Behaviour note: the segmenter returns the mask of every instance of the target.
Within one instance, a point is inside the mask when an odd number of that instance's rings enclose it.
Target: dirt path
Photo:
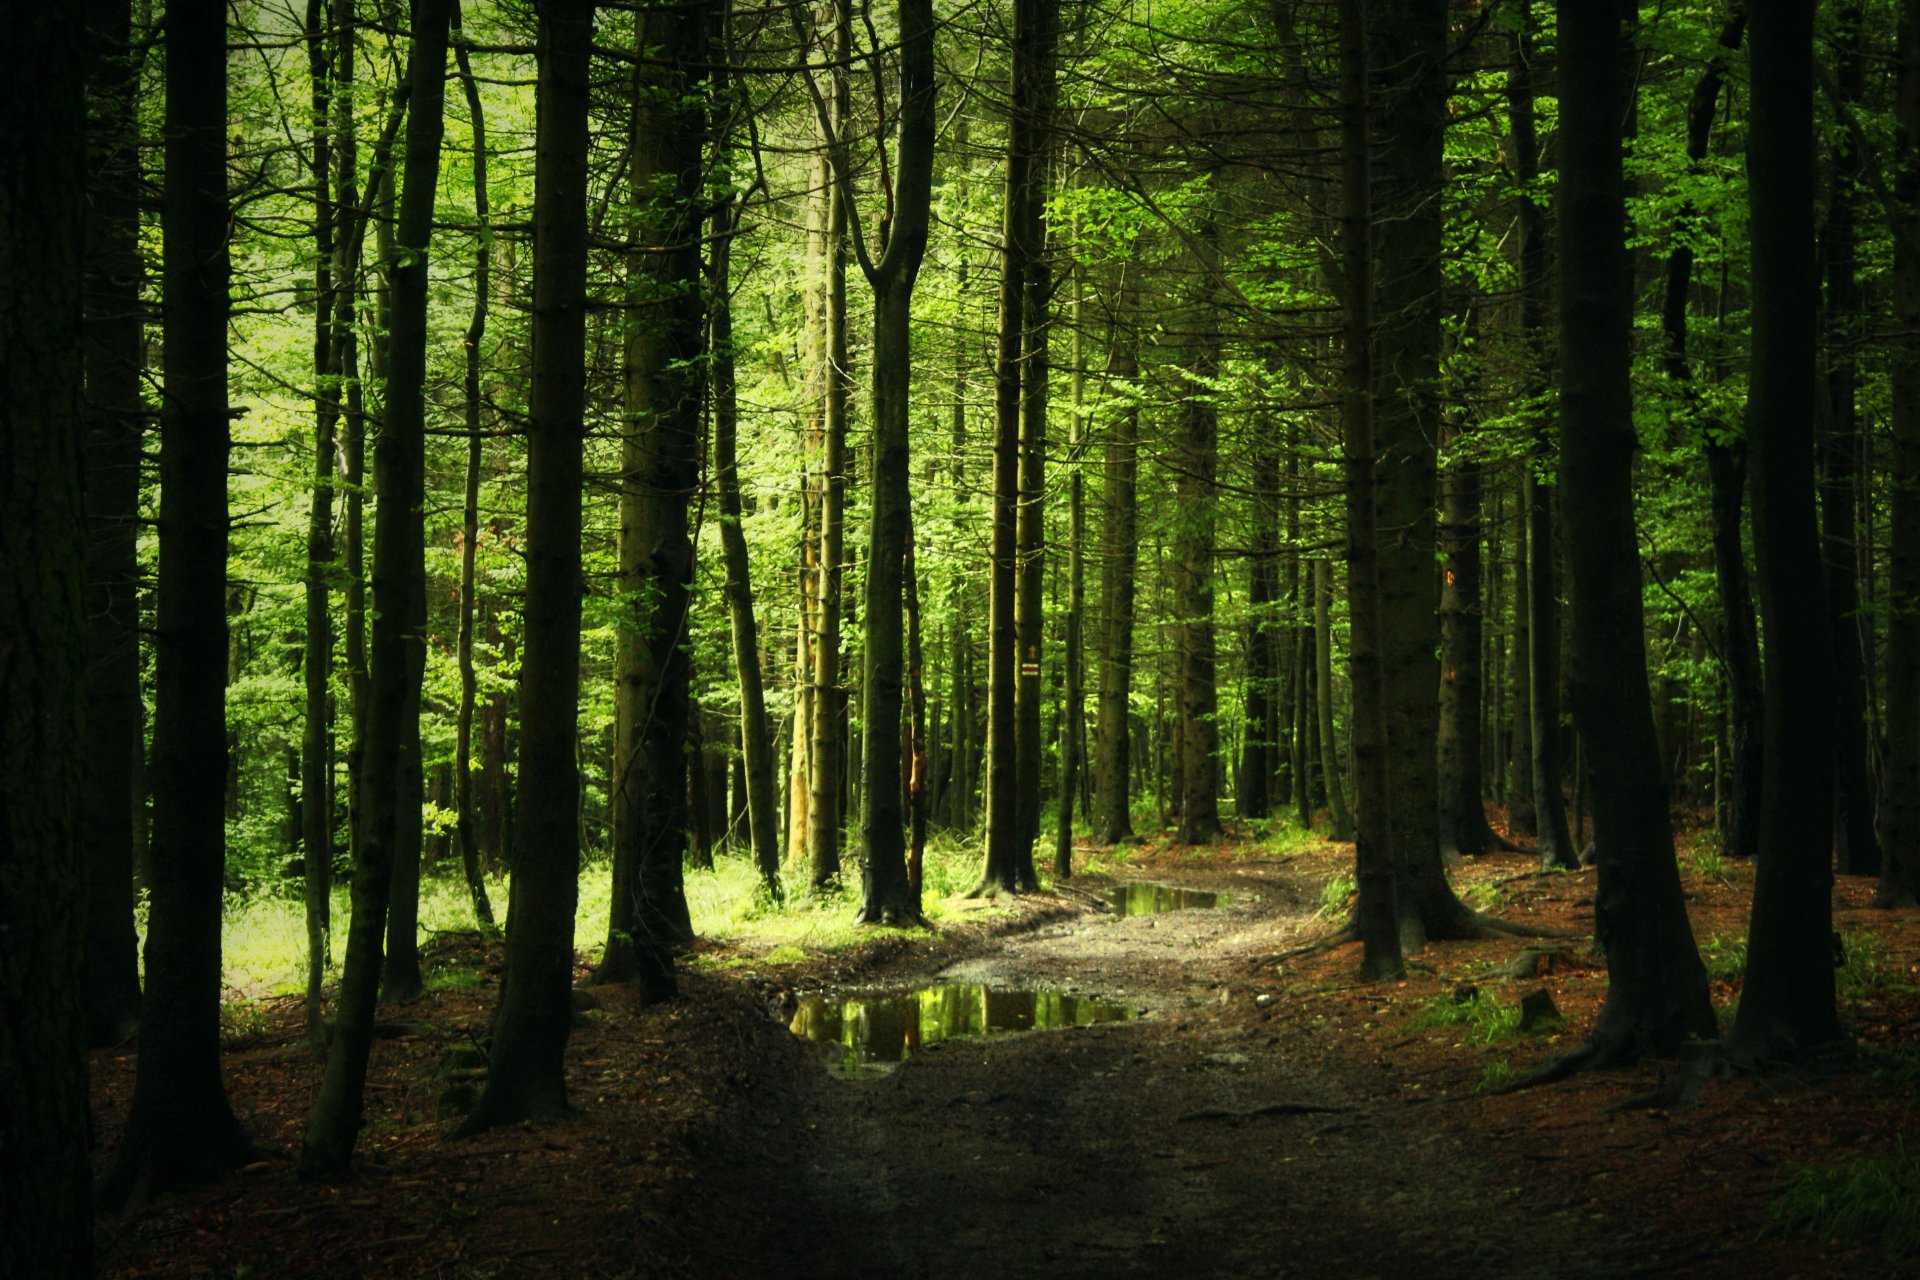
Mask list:
[[[1089,913],[1009,936],[935,972],[885,974],[886,987],[930,980],[1069,990],[1115,998],[1143,1012],[1130,1022],[930,1045],[882,1076],[851,1080],[828,1071],[829,1048],[795,1044],[790,1076],[760,1096],[735,1132],[717,1136],[689,1188],[689,1270],[705,1276],[1401,1276],[1618,1276],[1650,1263],[1654,1243],[1522,1160],[1502,1160],[1495,1142],[1462,1142],[1424,1101],[1417,1083],[1393,1078],[1390,1069],[1336,1080],[1306,1046],[1283,1042],[1264,1021],[1275,1000],[1246,962],[1316,928],[1301,890],[1278,869],[1244,865],[1230,873],[1155,878],[1233,894],[1226,907],[1123,919]],[[709,1210],[729,1214],[735,1229],[714,1235]]]

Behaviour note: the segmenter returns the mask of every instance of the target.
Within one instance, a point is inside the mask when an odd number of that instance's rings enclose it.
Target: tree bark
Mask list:
[[[6,1028],[0,1080],[0,1275],[78,1280],[93,1276],[86,1019],[103,1011],[86,966],[100,964],[88,919],[85,805],[98,778],[87,771],[87,532],[82,475],[89,425],[83,345],[97,375],[115,349],[100,326],[108,297],[124,301],[135,280],[101,293],[128,266],[123,204],[107,210],[106,236],[85,237],[89,171],[86,91],[124,80],[105,65],[127,52],[126,5],[91,8],[92,33],[57,6],[30,7],[11,14],[0,60],[0,131],[10,143],[0,157],[0,425],[0,510],[0,846],[0,1025]],[[96,381],[92,423],[138,434],[138,417],[104,424],[103,416],[127,407],[103,397]],[[195,86],[219,105],[219,88]],[[117,257],[101,253],[103,239],[119,248]],[[109,799],[125,810],[126,792]]]
[[[1137,555],[1138,406],[1131,383],[1138,377],[1137,295],[1123,286],[1120,292],[1120,316],[1108,358],[1108,376],[1122,398],[1107,429],[1104,464],[1101,602],[1100,688],[1098,710],[1100,762],[1095,840],[1105,848],[1137,840],[1131,821],[1131,694]]]
[[[1826,429],[1818,442],[1819,487],[1827,603],[1834,658],[1835,772],[1835,841],[1839,870],[1850,875],[1878,875],[1881,861],[1874,830],[1874,800],[1869,754],[1860,590],[1856,565],[1856,482],[1862,455],[1856,399],[1863,317],[1857,258],[1855,200],[1864,163],[1850,130],[1839,128],[1833,145],[1832,176],[1820,249],[1826,271]],[[1864,90],[1863,10],[1859,0],[1850,0],[1837,9],[1837,110],[1850,113],[1858,109]]]
[[[119,1043],[137,1029],[141,1000],[134,915],[134,862],[142,797],[137,786],[145,743],[140,689],[138,524],[145,408],[141,384],[144,348],[140,293],[143,264],[138,242],[137,63],[132,47],[128,0],[90,0],[87,13],[87,76],[91,110],[86,237],[87,542],[86,797],[82,820],[87,889],[85,996],[87,1041],[95,1047]]]
[[[1751,367],[1746,423],[1752,463],[1753,521],[1765,654],[1765,759],[1760,839],[1745,985],[1727,1049],[1736,1060],[1751,1063],[1799,1056],[1842,1039],[1835,1002],[1831,921],[1834,727],[1832,638],[1827,614],[1807,604],[1825,598],[1813,485],[1818,290],[1814,236],[1813,41],[1811,5],[1755,5],[1749,22],[1750,116],[1747,160],[1753,261]]]
[[[1312,677],[1318,690],[1312,700],[1320,749],[1322,779],[1332,817],[1331,839],[1343,842],[1355,839],[1355,822],[1347,801],[1333,717],[1334,704],[1330,612],[1332,594],[1330,566],[1326,560],[1315,561],[1313,576],[1315,597],[1313,636],[1310,648]],[[1303,797],[1310,794],[1306,772],[1303,767],[1299,783]]]
[[[701,465],[701,362],[706,313],[701,286],[701,145],[705,108],[695,69],[706,59],[707,16],[699,4],[680,9],[636,13],[635,47],[659,50],[660,62],[639,69],[633,90],[630,189],[637,213],[628,279],[629,320],[625,330],[626,396],[622,462],[620,565],[622,592],[635,612],[622,629],[616,669],[614,905],[597,982],[640,981],[651,1000],[675,994],[671,950],[693,937],[681,868],[689,822],[688,769],[703,770],[705,761],[689,745],[691,667],[687,630],[694,561],[689,515]]]
[[[1397,895],[1396,830],[1391,811],[1392,765],[1388,751],[1387,682],[1381,656],[1384,604],[1379,567],[1380,485],[1376,477],[1377,446],[1374,429],[1374,266],[1369,77],[1370,31],[1364,0],[1339,0],[1339,34],[1341,145],[1342,390],[1341,413],[1351,633],[1349,668],[1353,694],[1352,731],[1359,813],[1355,859],[1358,896],[1355,924],[1363,946],[1362,975],[1370,981],[1394,979],[1404,973]]]
[[[1178,728],[1183,747],[1177,839],[1184,844],[1211,844],[1223,835],[1218,811],[1219,767],[1213,577],[1215,538],[1215,483],[1218,464],[1218,411],[1214,388],[1220,367],[1215,300],[1214,276],[1218,270],[1218,229],[1209,210],[1196,237],[1202,282],[1191,319],[1198,332],[1191,340],[1177,420],[1175,450],[1179,468],[1174,485],[1178,508],[1175,518],[1173,576],[1179,669]]]
[[[1065,879],[1072,875],[1073,818],[1080,773],[1084,715],[1083,622],[1085,607],[1085,502],[1082,463],[1084,448],[1084,310],[1082,282],[1077,271],[1073,275],[1074,296],[1071,303],[1073,320],[1069,449],[1069,548],[1067,617],[1065,622],[1063,716],[1060,744],[1061,768],[1053,870],[1055,877]]]
[[[221,917],[225,863],[227,600],[229,409],[227,386],[228,251],[226,37],[225,8],[203,4],[169,12],[165,53],[166,161],[162,197],[163,339],[159,541],[154,647],[152,878],[145,962],[145,1003],[133,1100],[102,1198],[109,1206],[121,1204],[137,1186],[149,1193],[219,1175],[255,1156],[227,1099],[220,1070]]]
[[[1560,450],[1573,602],[1572,699],[1578,730],[1590,758],[1599,883],[1595,902],[1596,934],[1608,958],[1609,988],[1588,1052],[1601,1066],[1627,1062],[1646,1051],[1664,1054],[1715,1034],[1714,1016],[1683,901],[1668,812],[1666,777],[1655,736],[1646,666],[1641,580],[1633,498],[1633,456],[1638,444],[1631,400],[1632,279],[1627,249],[1623,133],[1633,63],[1627,36],[1632,0],[1559,0],[1561,165],[1558,191],[1561,279],[1559,339],[1562,368]]]

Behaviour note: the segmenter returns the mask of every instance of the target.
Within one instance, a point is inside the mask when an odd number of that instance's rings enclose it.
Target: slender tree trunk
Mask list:
[[[1178,838],[1184,844],[1211,844],[1223,834],[1218,812],[1219,766],[1213,576],[1216,495],[1214,487],[1218,465],[1218,407],[1213,393],[1220,366],[1218,340],[1209,333],[1218,327],[1214,280],[1218,268],[1218,230],[1209,211],[1197,235],[1202,282],[1192,320],[1200,332],[1193,340],[1181,398],[1175,448],[1180,467],[1174,485],[1178,507],[1174,532],[1174,609],[1178,618],[1179,728],[1183,747]]]
[[[1642,1052],[1668,1053],[1716,1033],[1704,975],[1687,920],[1668,815],[1666,777],[1655,738],[1646,668],[1641,579],[1633,503],[1633,460],[1637,445],[1631,400],[1632,279],[1626,236],[1623,124],[1633,66],[1627,36],[1632,0],[1558,0],[1561,81],[1560,253],[1561,458],[1573,602],[1572,700],[1581,740],[1590,750],[1599,885],[1595,903],[1596,935],[1608,955],[1609,991],[1585,1057],[1605,1066],[1631,1060]]]
[[[577,733],[581,596],[581,479],[584,430],[589,88],[593,7],[591,0],[539,0],[539,20],[534,238],[533,356],[529,420],[526,604],[520,694],[522,752],[507,936],[506,974],[496,1015],[485,1091],[460,1131],[464,1134],[526,1118],[549,1119],[565,1109],[564,1051],[572,1017],[570,994],[579,859]]]
[[[1851,875],[1876,875],[1881,868],[1874,829],[1874,795],[1870,768],[1859,576],[1856,567],[1857,478],[1862,454],[1856,401],[1863,316],[1857,261],[1855,199],[1864,162],[1848,129],[1841,127],[1833,144],[1832,179],[1821,246],[1826,270],[1826,429],[1819,442],[1820,498],[1828,610],[1834,655],[1835,703],[1835,841],[1839,870]],[[1837,9],[1837,110],[1857,110],[1865,87],[1861,0],[1849,0]]]
[[[1332,594],[1330,565],[1326,560],[1315,561],[1313,576],[1315,596],[1313,638],[1310,649],[1312,660],[1311,674],[1318,689],[1313,699],[1320,748],[1321,772],[1332,818],[1331,839],[1343,842],[1355,839],[1355,822],[1348,805],[1342,777],[1343,772],[1333,718],[1334,705],[1330,611]],[[1310,793],[1304,770],[1300,782],[1302,796]]]
[[[754,613],[748,553],[741,522],[743,513],[736,454],[737,412],[735,388],[730,269],[730,245],[739,228],[738,208],[729,200],[715,213],[710,285],[711,369],[714,468],[720,503],[720,529],[736,674],[741,692],[741,735],[748,818],[755,861],[768,892],[777,899],[781,893],[779,881],[778,813],[775,800],[772,728],[766,712],[760,661],[759,631]]]
[[[229,259],[226,154],[226,10],[219,6],[190,6],[169,13],[166,47],[166,165],[162,197],[163,341],[159,540],[154,647],[152,882],[145,962],[145,1001],[134,1097],[103,1199],[115,1206],[137,1187],[148,1193],[218,1175],[255,1155],[228,1102],[219,1067],[221,916],[225,862],[224,783],[227,771],[225,701],[228,649],[226,607],[228,419],[227,348]],[[64,166],[52,161],[36,175],[41,182]]]
[[[1137,555],[1137,482],[1139,409],[1130,384],[1138,377],[1138,345],[1136,295],[1124,286],[1120,295],[1121,317],[1108,358],[1108,376],[1123,398],[1109,422],[1104,462],[1101,612],[1103,632],[1100,656],[1099,732],[1100,764],[1095,840],[1106,847],[1137,840],[1131,823],[1131,695]]]
[[[382,967],[382,955],[404,804],[419,810],[419,791],[403,792],[410,707],[417,721],[419,677],[424,663],[424,592],[417,569],[423,558],[421,511],[424,475],[428,262],[443,119],[450,0],[419,0],[413,23],[405,182],[389,275],[393,298],[385,415],[375,461],[376,517],[373,591],[375,611],[369,694],[362,752],[363,829],[357,840],[347,949],[326,1071],[309,1121],[299,1169],[304,1178],[337,1178],[346,1173],[361,1122],[362,1097]]]
[[[846,816],[844,788],[847,761],[843,741],[846,696],[841,686],[841,629],[845,610],[844,591],[847,420],[851,380],[847,328],[848,211],[844,184],[832,177],[828,186],[823,227],[823,326],[819,377],[823,399],[823,434],[818,579],[815,597],[818,623],[814,645],[809,817],[810,884],[820,890],[838,878],[841,867],[841,838]],[[833,108],[824,135],[849,127],[851,116],[850,84],[846,66],[851,50],[851,0],[834,0]]]
[[[137,552],[142,443],[146,414],[141,382],[144,351],[140,288],[143,266],[138,241],[137,73],[128,0],[90,0],[87,13],[87,77],[92,106],[88,190],[86,310],[87,684],[86,802],[82,817],[87,886],[85,997],[87,1043],[99,1047],[124,1041],[138,1026],[141,998],[134,916],[134,856],[142,798],[137,783],[145,747],[140,689]]]
[[[1340,230],[1342,269],[1342,421],[1351,633],[1349,668],[1353,693],[1352,732],[1359,814],[1356,850],[1357,909],[1354,922],[1363,945],[1362,974],[1369,980],[1392,979],[1404,973],[1397,890],[1386,701],[1387,681],[1381,657],[1384,604],[1379,568],[1380,486],[1376,476],[1377,447],[1374,429],[1373,221],[1368,60],[1371,40],[1364,0],[1339,0],[1339,41],[1342,180]]]
[[[1236,784],[1236,810],[1243,819],[1264,819],[1271,811],[1278,756],[1273,729],[1279,682],[1277,664],[1279,649],[1279,527],[1276,494],[1280,487],[1279,437],[1271,424],[1262,424],[1253,465],[1253,493],[1248,502],[1253,529],[1248,564],[1248,612],[1243,711],[1245,734]]]
[[[1058,879],[1072,876],[1073,818],[1081,764],[1084,712],[1083,655],[1085,506],[1082,467],[1084,447],[1084,311],[1082,283],[1076,270],[1073,278],[1072,321],[1071,418],[1069,432],[1069,580],[1064,652],[1065,671],[1060,784],[1053,870]]]
[[[1841,1040],[1833,978],[1831,917],[1834,735],[1832,638],[1827,614],[1807,604],[1825,598],[1813,486],[1818,287],[1814,239],[1813,39],[1811,6],[1766,4],[1751,10],[1749,36],[1751,92],[1748,157],[1752,250],[1752,355],[1746,426],[1752,461],[1754,530],[1765,653],[1765,760],[1760,841],[1745,986],[1727,1048],[1737,1061],[1752,1062],[1794,1057]]]
[[[1508,669],[1510,677],[1509,752],[1505,759],[1509,805],[1509,826],[1516,835],[1529,836],[1535,835],[1537,815],[1533,785],[1530,690],[1531,686],[1531,638],[1529,628],[1530,603],[1528,584],[1528,520],[1523,485],[1516,489],[1513,556],[1512,620],[1513,642]]]
[[[8,141],[0,167],[0,451],[0,510],[0,830],[0,1027],[6,1028],[0,1071],[0,1275],[78,1280],[93,1276],[86,1021],[114,1011],[91,976],[105,966],[87,911],[86,805],[101,777],[87,768],[87,688],[89,568],[83,484],[89,441],[88,372],[94,373],[92,428],[134,433],[136,464],[139,418],[118,420],[126,401],[108,398],[107,359],[127,354],[102,327],[109,298],[125,303],[136,279],[108,288],[129,265],[124,202],[95,209],[106,225],[85,236],[89,170],[107,179],[93,198],[125,191],[125,176],[78,145],[88,126],[87,86],[114,90],[107,104],[110,149],[124,147],[132,83],[107,63],[126,57],[127,9],[90,8],[91,33],[56,5],[11,12],[0,60],[0,132]],[[126,792],[109,796],[125,826]],[[202,359],[224,360],[223,334]],[[196,85],[219,106],[223,91]]]
[[[1521,503],[1528,528],[1525,571],[1528,581],[1528,705],[1535,829],[1543,868],[1566,869],[1578,866],[1578,852],[1567,829],[1559,703],[1560,671],[1559,596],[1555,570],[1556,542],[1554,531],[1555,486],[1545,423],[1534,422],[1529,458],[1522,461]],[[1544,209],[1532,194],[1539,184],[1539,154],[1535,125],[1535,77],[1530,3],[1523,3],[1508,86],[1518,202],[1520,310],[1520,336],[1527,355],[1525,398],[1535,399],[1547,378],[1550,358],[1546,339],[1548,259]]]
[[[1920,0],[1901,0],[1898,18],[1898,72],[1896,106],[1896,146],[1893,305],[1896,332],[1901,335],[1892,364],[1893,465],[1890,485],[1891,543],[1888,598],[1886,761],[1880,818],[1883,864],[1876,905],[1885,908],[1914,905],[1920,886]]]
[[[487,191],[487,141],[483,107],[460,25],[460,9],[456,0],[451,21],[457,62],[469,114],[472,135],[475,218],[479,230],[475,252],[475,300],[464,342],[463,394],[467,452],[463,492],[457,655],[460,675],[460,698],[456,721],[454,809],[463,871],[478,922],[491,926],[495,920],[486,888],[474,813],[471,744],[477,697],[477,674],[473,655],[476,611],[479,488],[484,459],[482,420],[482,346],[486,337],[494,245]]]

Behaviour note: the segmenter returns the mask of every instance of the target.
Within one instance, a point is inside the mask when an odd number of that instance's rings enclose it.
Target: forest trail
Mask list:
[[[1130,1021],[939,1043],[915,1052],[893,1070],[849,1078],[828,1069],[839,1048],[804,1045],[786,1085],[766,1092],[688,1184],[696,1221],[724,1211],[736,1224],[729,1234],[702,1222],[695,1271],[707,1276],[1401,1276],[1622,1275],[1649,1261],[1651,1240],[1637,1237],[1634,1223],[1592,1213],[1580,1188],[1558,1187],[1535,1165],[1438,1124],[1417,1083],[1336,1073],[1262,1017],[1281,997],[1247,962],[1324,925],[1282,871],[1243,866],[1229,873],[1154,879],[1233,894],[1223,907],[1130,918],[1080,914],[1008,936],[936,971],[890,973],[862,989],[945,982],[1065,990],[1115,999],[1142,1014]]]

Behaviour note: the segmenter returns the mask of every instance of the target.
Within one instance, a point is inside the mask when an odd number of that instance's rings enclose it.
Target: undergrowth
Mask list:
[[[1890,1256],[1920,1252],[1920,1156],[1910,1153],[1903,1142],[1890,1154],[1860,1157],[1835,1165],[1801,1165],[1794,1168],[1791,1182],[1770,1206],[1769,1217],[1777,1229],[1827,1238],[1879,1239]]]
[[[1455,1027],[1466,1029],[1468,1041],[1490,1044],[1518,1035],[1522,1016],[1518,1005],[1504,1004],[1483,992],[1475,991],[1464,998],[1453,996],[1436,996],[1424,1002],[1409,1023],[1410,1029],[1418,1031]]]

